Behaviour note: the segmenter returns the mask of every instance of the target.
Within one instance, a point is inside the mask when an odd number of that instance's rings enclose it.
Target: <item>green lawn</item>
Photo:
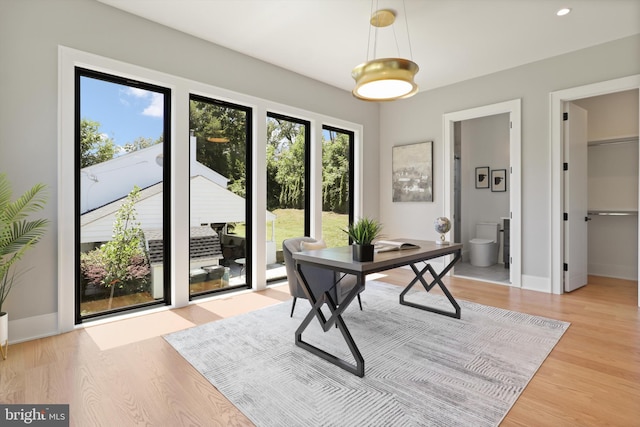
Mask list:
[[[282,249],[282,241],[288,238],[302,236],[304,233],[304,211],[295,209],[278,209],[273,211],[276,216],[275,238],[277,251]],[[348,214],[337,214],[330,212],[323,212],[322,217],[322,221],[323,237],[328,247],[344,246],[348,244],[348,239],[346,234],[341,230],[347,227],[348,223]],[[245,224],[237,224],[233,232],[240,236],[245,236]],[[267,231],[267,238],[271,239],[271,224],[268,224]]]
[[[272,212],[277,216],[275,231],[276,235],[275,237],[277,250],[280,250],[282,246],[282,241],[288,238],[302,236],[304,233],[304,211],[293,209],[277,209]],[[323,237],[328,247],[343,246],[348,244],[348,239],[346,234],[341,230],[347,227],[348,223],[348,214],[337,214],[330,212],[323,212],[322,217],[322,221]],[[269,226],[268,233],[272,232]],[[272,236],[268,235],[269,239]]]

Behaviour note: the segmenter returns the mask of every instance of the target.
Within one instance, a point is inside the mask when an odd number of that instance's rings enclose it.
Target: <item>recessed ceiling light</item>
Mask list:
[[[561,8],[563,9],[559,9],[556,13],[557,16],[564,16],[570,13],[571,12],[571,8]]]

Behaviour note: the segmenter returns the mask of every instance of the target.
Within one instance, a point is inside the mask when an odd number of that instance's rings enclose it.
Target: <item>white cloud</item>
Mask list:
[[[129,87],[122,92],[126,95],[133,97],[143,101],[148,102],[147,106],[143,108],[142,114],[146,116],[163,118],[164,106],[163,102],[165,97],[161,94],[137,88]],[[130,105],[126,99],[121,98],[122,103],[126,105]]]
[[[164,109],[164,98],[162,94],[156,93],[150,93],[151,97],[151,103],[143,110],[143,115],[154,117],[163,117]]]
[[[129,95],[133,96],[137,98],[146,98],[150,97],[151,93],[149,91],[141,89],[130,87],[128,87],[125,92]]]

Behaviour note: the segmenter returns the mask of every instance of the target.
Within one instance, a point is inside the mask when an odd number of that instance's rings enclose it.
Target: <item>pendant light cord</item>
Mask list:
[[[408,43],[409,47],[410,58],[413,62],[412,46],[411,45],[409,28],[408,23],[408,18],[406,8],[406,4],[405,0],[403,0],[404,16],[405,20],[405,24],[407,32]]]

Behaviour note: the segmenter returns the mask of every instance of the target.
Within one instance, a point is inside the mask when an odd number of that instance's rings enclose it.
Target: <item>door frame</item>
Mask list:
[[[562,218],[564,194],[563,187],[563,170],[562,166],[564,145],[562,115],[565,102],[596,96],[636,89],[640,91],[640,74],[596,83],[553,92],[550,93],[550,106],[549,110],[550,136],[549,140],[551,159],[551,219],[549,261],[551,268],[551,280],[552,294],[564,294],[563,283],[563,247],[564,243]],[[640,307],[640,291],[637,303]],[[640,255],[638,261],[640,265]]]
[[[450,219],[454,209],[454,147],[455,143],[454,122],[506,113],[509,114],[511,126],[509,134],[510,160],[510,209],[511,213],[510,228],[510,254],[511,258],[510,273],[510,287],[521,287],[521,98],[450,113],[444,113],[443,118],[444,163],[444,215]]]

